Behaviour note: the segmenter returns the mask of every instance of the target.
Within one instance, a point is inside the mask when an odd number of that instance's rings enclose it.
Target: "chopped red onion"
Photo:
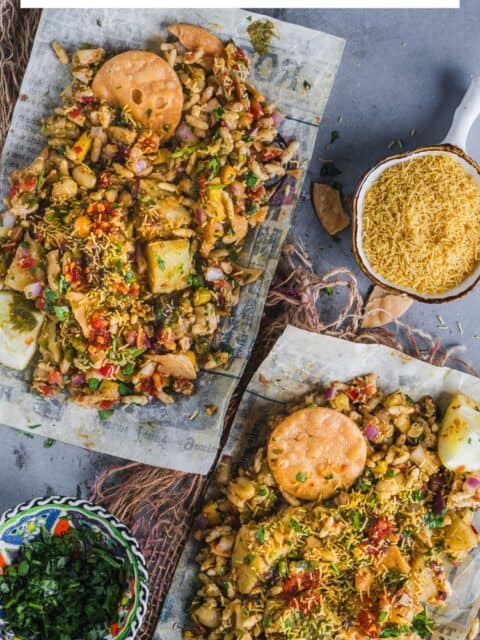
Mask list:
[[[219,268],[215,267],[209,267],[206,272],[205,277],[206,280],[210,282],[214,282],[220,280],[225,277],[224,276],[224,272]]]
[[[198,224],[202,224],[206,221],[207,217],[207,215],[205,211],[201,208],[197,208],[195,211],[195,217]]]
[[[377,427],[372,423],[368,423],[364,430],[364,434],[367,439],[371,441],[375,440],[379,433],[379,431]]]
[[[277,110],[271,114],[272,120],[274,126],[277,127],[282,123],[285,117],[285,114]]]
[[[209,522],[207,517],[202,513],[201,513],[196,516],[195,520],[195,524],[197,528],[201,529],[205,529],[209,526]]]
[[[466,484],[471,488],[478,488],[480,485],[480,479],[475,476],[469,476],[466,480]]]
[[[15,224],[16,220],[16,216],[12,213],[9,211],[7,211],[3,214],[2,219],[2,226],[7,229],[8,229],[12,228]]]
[[[142,158],[140,158],[134,162],[134,169],[135,173],[139,174],[146,170],[148,166],[148,164],[146,160]]]
[[[249,131],[249,135],[250,137],[254,137],[258,134],[259,128],[260,127],[255,127]]]
[[[336,389],[333,387],[328,387],[325,392],[325,396],[327,400],[331,400],[335,397],[336,393]]]
[[[31,284],[26,286],[23,291],[26,298],[30,299],[34,299],[38,297],[42,292],[44,285],[42,282],[35,282]]]
[[[188,143],[194,143],[198,142],[198,138],[193,132],[191,128],[185,123],[181,123],[176,130],[175,135],[180,141]]]
[[[85,377],[83,373],[77,373],[73,375],[71,379],[71,383],[76,386],[78,386],[82,385],[85,381]]]

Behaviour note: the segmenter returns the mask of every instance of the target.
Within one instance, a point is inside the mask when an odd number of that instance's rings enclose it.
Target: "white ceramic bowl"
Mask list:
[[[441,293],[431,294],[423,294],[413,289],[404,288],[380,276],[371,266],[363,250],[362,239],[363,208],[365,196],[369,188],[381,175],[388,168],[396,164],[415,158],[430,154],[446,155],[452,157],[464,167],[476,180],[480,186],[480,165],[465,153],[465,149],[469,131],[480,113],[480,77],[476,77],[472,81],[468,90],[459,106],[455,112],[451,127],[444,141],[440,144],[420,148],[412,152],[407,152],[386,157],[375,165],[362,177],[355,190],[352,207],[353,215],[353,247],[355,256],[362,271],[376,284],[395,293],[405,293],[421,302],[432,303],[439,303],[451,301],[465,295],[473,289],[480,280],[480,262],[474,271],[462,283],[451,289]]]

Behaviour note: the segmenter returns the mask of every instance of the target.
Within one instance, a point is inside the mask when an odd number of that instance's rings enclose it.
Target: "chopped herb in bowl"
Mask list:
[[[125,555],[119,555],[107,546],[102,534],[94,528],[72,528],[67,519],[60,519],[53,534],[43,528],[38,536],[20,549],[14,563],[0,570],[0,606],[4,611],[6,631],[23,640],[100,640],[110,633],[111,626],[116,621],[117,611],[125,592],[125,586],[130,578],[131,568]]]

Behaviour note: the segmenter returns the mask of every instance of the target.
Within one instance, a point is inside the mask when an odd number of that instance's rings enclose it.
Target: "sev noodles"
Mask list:
[[[480,254],[480,189],[474,178],[456,161],[446,155],[429,154],[424,156],[389,167],[368,190],[364,199],[362,241],[365,254],[372,268],[381,276],[395,284],[413,289],[423,294],[441,293],[458,285],[476,268]]]

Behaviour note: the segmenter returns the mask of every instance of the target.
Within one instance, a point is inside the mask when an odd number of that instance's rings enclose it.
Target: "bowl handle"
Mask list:
[[[451,126],[442,144],[451,144],[465,150],[467,140],[470,129],[480,114],[480,77],[478,76],[473,78],[467,91],[462,101],[455,111]]]

